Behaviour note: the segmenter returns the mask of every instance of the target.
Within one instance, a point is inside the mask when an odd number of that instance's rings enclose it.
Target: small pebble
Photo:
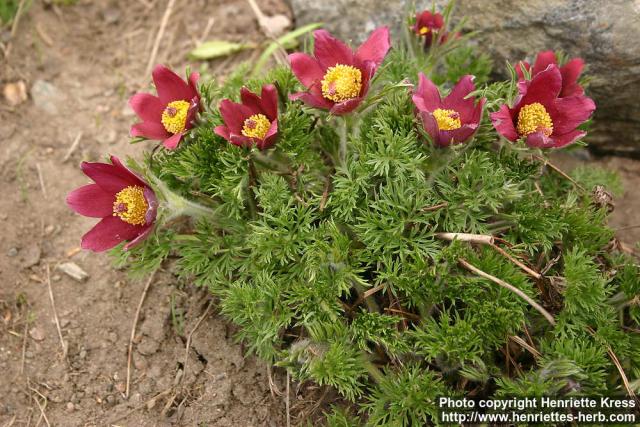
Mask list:
[[[9,249],[7,253],[7,256],[12,257],[14,257],[18,255],[18,249],[15,247],[13,247]]]
[[[66,410],[69,412],[73,412],[75,410],[75,406],[74,403],[70,402],[69,401],[66,405]]]

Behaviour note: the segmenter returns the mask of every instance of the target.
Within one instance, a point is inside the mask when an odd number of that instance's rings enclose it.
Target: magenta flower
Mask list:
[[[546,69],[535,74],[531,81],[523,81],[518,84],[519,94],[511,108],[503,104],[498,111],[490,114],[491,119],[497,132],[510,141],[516,141],[520,138],[525,138],[526,144],[531,147],[548,148],[560,148],[572,143],[584,136],[585,132],[578,130],[577,127],[589,118],[596,108],[594,101],[583,95],[577,95],[559,98],[563,83],[560,69],[555,64],[549,64]]]
[[[307,88],[307,92],[301,92],[291,95],[290,99],[299,99],[312,107],[328,110],[335,115],[341,115],[351,112],[362,102],[368,91],[370,81],[390,48],[389,31],[387,27],[381,27],[373,31],[370,36],[355,52],[341,41],[335,38],[325,30],[318,30],[314,32],[314,57],[301,53],[292,53],[289,57],[293,72],[301,83]]]
[[[444,20],[443,16],[439,13],[432,13],[431,11],[425,10],[425,11],[418,13],[416,17],[415,23],[412,28],[415,33],[420,36],[427,36],[431,37],[433,33],[438,31],[443,28],[444,24]]]
[[[570,60],[564,65],[559,68],[562,79],[562,88],[559,95],[560,98],[571,96],[584,94],[584,90],[578,82],[578,79],[584,67],[584,61],[580,58],[575,58]],[[520,81],[524,81],[525,77],[522,67],[531,73],[532,77],[546,69],[550,65],[558,66],[556,54],[551,50],[538,53],[533,68],[526,60],[516,64],[515,69]]]
[[[124,166],[117,157],[111,156],[112,164],[82,162],[81,167],[85,175],[91,178],[95,183],[86,185],[75,190],[68,194],[66,201],[69,207],[81,215],[101,219],[82,239],[81,248],[98,252],[104,251],[114,247],[123,241],[128,241],[124,248],[126,250],[140,243],[151,233],[156,217],[158,202],[154,192],[147,183]]]
[[[195,72],[191,73],[188,83],[172,71],[161,65],[157,65],[152,74],[158,95],[157,97],[147,93],[137,93],[129,99],[129,103],[142,122],[133,125],[130,132],[131,136],[163,141],[165,148],[172,150],[176,148],[187,131],[192,128],[195,117],[200,108],[200,96],[196,87],[199,74]]]
[[[241,103],[235,103],[228,99],[221,101],[219,108],[225,124],[218,126],[214,129],[215,133],[237,146],[249,147],[255,144],[259,150],[270,148],[275,144],[278,133],[278,98],[277,91],[274,85],[270,84],[263,87],[261,97],[243,87],[241,91]]]
[[[476,105],[474,98],[466,97],[474,91],[473,76],[469,75],[463,76],[444,99],[442,100],[437,86],[422,73],[419,73],[419,84],[412,97],[413,102],[422,121],[425,129],[435,144],[440,147],[463,143],[469,140],[478,129],[486,99],[482,97]]]

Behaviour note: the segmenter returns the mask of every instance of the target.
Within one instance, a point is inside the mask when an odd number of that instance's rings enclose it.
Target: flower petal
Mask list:
[[[558,96],[562,87],[562,78],[559,70],[557,66],[550,64],[545,70],[534,75],[531,81],[527,82],[519,82],[518,85],[521,95],[520,100],[517,104],[523,106],[537,102],[545,106],[552,104],[554,99]]]
[[[252,115],[255,114],[262,113],[262,109],[260,97],[245,87],[242,87],[240,91],[241,102],[251,110]]]
[[[227,140],[231,139],[230,138],[230,132],[227,126],[223,125],[219,125],[214,128],[214,132],[218,135]]]
[[[537,131],[539,132],[534,132],[526,136],[526,143],[529,147],[542,148],[550,148],[554,147],[554,139],[547,136],[541,131]]]
[[[465,97],[475,90],[475,86],[473,82],[473,76],[469,75],[465,75],[460,79],[452,89],[448,96],[445,97],[442,101],[443,108],[454,110],[460,114],[463,120],[467,117],[462,117],[463,112],[468,113],[472,111],[474,107],[474,102],[473,98],[464,99]]]
[[[321,68],[326,70],[328,68],[337,64],[352,65],[354,60],[353,53],[349,47],[341,41],[331,35],[330,33],[325,30],[316,30],[314,33],[314,54]]]
[[[188,83],[192,90],[192,98],[194,97],[198,97],[198,101],[200,97],[198,90],[198,88],[197,83],[201,75],[197,72],[191,72],[190,77],[189,75]]]
[[[177,148],[184,134],[182,133],[178,133],[171,136],[163,141],[163,145],[166,149],[173,150]]]
[[[554,134],[560,135],[568,133],[574,130],[589,118],[596,108],[594,101],[590,98],[581,95],[557,99],[555,105],[557,113],[552,115],[554,130]]]
[[[145,187],[148,187],[147,183],[137,174],[128,168],[122,163],[118,157],[111,155],[110,158],[112,165],[115,166],[122,175],[127,176],[131,184],[129,185],[137,185]]]
[[[503,104],[498,111],[490,114],[490,118],[494,127],[496,131],[507,139],[511,141],[516,141],[518,138],[517,132],[515,128],[513,118],[510,110],[507,105]]]
[[[104,191],[101,187],[96,184],[90,184],[78,188],[67,195],[66,202],[69,207],[76,212],[84,216],[91,217],[100,218],[112,215],[113,211],[113,205],[116,194]]]
[[[272,122],[277,119],[278,113],[278,93],[276,88],[272,83],[267,85],[263,86],[261,94],[261,105],[262,109],[267,117]]]
[[[421,72],[419,75],[419,84],[412,97],[413,102],[420,111],[427,111],[431,112],[440,107],[442,103],[439,91],[436,85]]]
[[[126,251],[134,247],[139,245],[141,243],[147,238],[148,238],[154,229],[153,225],[148,225],[140,234],[124,246],[123,249]]]
[[[536,74],[545,70],[548,66],[552,64],[558,66],[555,53],[551,50],[546,50],[548,51],[543,51],[538,53],[531,73],[532,77]]]
[[[151,224],[155,221],[157,214],[157,210],[159,205],[158,200],[154,192],[151,188],[147,186],[144,189],[143,193],[147,202],[148,206],[147,211],[145,215],[145,224]]]
[[[235,134],[231,134],[230,137],[229,142],[235,145],[242,147],[251,147],[253,144],[253,139],[249,137],[242,135]]]
[[[292,72],[305,87],[309,88],[315,83],[319,82],[324,78],[324,73],[317,60],[306,54],[302,53],[294,53],[289,56]]]
[[[188,100],[192,99],[194,95],[192,87],[180,77],[168,68],[162,65],[158,65],[154,69],[152,73],[158,96],[164,105],[176,100]]]
[[[138,178],[132,178],[130,174],[122,171],[121,169],[113,165],[102,163],[97,163],[82,162],[81,167],[82,171],[107,193],[114,194],[128,186],[135,185],[141,185]]]
[[[553,148],[561,148],[568,145],[573,143],[586,135],[586,132],[578,130],[573,131],[562,135],[552,135],[553,143]]]
[[[574,58],[561,67],[560,70],[563,82],[563,87],[560,94],[560,97],[565,97],[584,94],[584,90],[581,85],[578,84],[578,79],[584,67],[584,61],[580,58]]]
[[[378,28],[372,32],[368,39],[357,49],[355,56],[361,61],[373,61],[378,66],[381,64],[390,48],[390,42],[389,29],[385,26]]]
[[[431,112],[427,111],[420,111],[419,115],[422,121],[425,130],[427,134],[431,137],[432,141],[435,145],[441,146],[445,145],[440,137],[440,133],[438,125],[436,120],[433,116]]]
[[[132,109],[143,122],[156,122],[160,123],[164,109],[167,106],[161,102],[159,98],[147,93],[137,93],[130,98],[129,103]]]
[[[328,100],[322,96],[322,92],[318,85],[314,85],[306,92],[300,92],[289,95],[289,99],[294,100],[300,100],[311,107],[328,110],[332,108],[334,104],[332,101]]]
[[[447,145],[459,144],[467,142],[471,138],[478,128],[478,124],[464,124],[460,128],[452,130],[444,130],[440,131],[440,141],[447,141]]]
[[[106,216],[99,222],[88,232],[83,236],[81,246],[84,249],[88,249],[97,252],[101,252],[113,248],[121,242],[125,240],[130,240],[134,238],[144,231],[145,227],[129,224],[123,221],[118,216]]]
[[[363,97],[355,97],[357,98],[352,98],[345,101],[339,103],[335,103],[333,107],[330,109],[330,113],[337,116],[346,114],[352,111],[360,105],[363,100]]]
[[[229,129],[231,133],[239,134],[244,124],[244,121],[253,114],[251,109],[249,107],[233,102],[228,99],[225,99],[220,102],[219,109],[225,124]]]
[[[164,127],[161,123],[157,122],[143,122],[132,125],[130,132],[130,136],[135,137],[143,137],[155,140],[162,140],[171,135]]]
[[[275,143],[277,138],[278,130],[278,123],[275,119],[271,124],[269,129],[265,135],[263,141],[258,141],[257,146],[260,150],[271,148]]]

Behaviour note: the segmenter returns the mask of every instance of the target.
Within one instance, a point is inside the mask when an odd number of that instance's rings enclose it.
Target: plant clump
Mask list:
[[[313,54],[296,53],[261,77],[247,80],[248,66],[241,66],[221,83],[194,73],[185,81],[163,67],[154,72],[159,96],[136,94],[131,101],[142,121],[131,129],[134,136],[146,136],[164,143],[164,147],[146,153],[144,164],[131,164],[141,177],[129,177],[155,190],[153,233],[144,233],[145,240],[124,248],[128,235],[105,236],[119,262],[139,274],[149,273],[170,258],[179,278],[209,290],[218,300],[221,312],[239,327],[237,336],[251,353],[288,370],[294,378],[334,388],[350,405],[326,414],[329,425],[423,425],[438,422],[437,397],[631,395],[639,388],[640,368],[640,285],[638,261],[621,250],[606,222],[610,207],[594,200],[593,188],[616,190],[616,178],[597,170],[581,169],[569,176],[548,162],[549,150],[581,142],[595,107],[574,74],[562,70],[581,68],[547,51],[533,68],[525,63],[509,65],[510,80],[491,81],[492,62],[474,49],[456,27],[447,31],[451,7],[441,14],[430,11],[410,21],[405,40],[391,45],[387,28],[376,29],[369,40],[355,50],[323,30],[315,32]],[[105,202],[105,214],[111,222],[126,218]],[[88,248],[107,249],[104,241]]]

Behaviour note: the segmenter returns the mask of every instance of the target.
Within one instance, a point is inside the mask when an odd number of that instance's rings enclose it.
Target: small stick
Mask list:
[[[449,205],[448,202],[442,202],[442,203],[431,206],[425,207],[424,207],[420,210],[423,212],[430,212],[435,211],[448,206]]]
[[[640,403],[640,400],[638,399],[630,385],[629,381],[616,354],[614,353],[612,348],[605,342],[605,346],[607,347],[607,351],[612,361],[618,370],[628,394],[631,397],[638,403]],[[587,326],[588,332],[596,339],[596,332],[591,326]]]
[[[67,162],[73,153],[77,148],[80,142],[83,135],[83,131],[80,131],[77,135],[72,144],[63,158],[63,162]]]
[[[290,375],[288,371],[287,372],[286,394],[285,402],[286,414],[286,419],[287,427],[291,427],[290,403]]]
[[[125,418],[139,410],[145,408],[150,403],[157,399],[166,395],[173,391],[173,386],[157,394],[140,405],[137,406],[132,409],[124,414],[113,419],[108,422],[109,426]]]
[[[548,166],[559,174],[563,177],[568,180],[575,186],[581,190],[586,192],[586,189],[567,174],[548,160],[541,156],[534,155],[534,158],[544,163],[544,165]]]
[[[273,378],[271,365],[267,363],[267,372],[268,380],[270,391],[273,397],[278,396],[282,396],[283,392],[279,390]]]
[[[14,38],[17,31],[18,26],[24,7],[26,0],[21,0],[20,2],[14,18],[11,30],[11,38]]]
[[[44,42],[47,46],[52,47],[54,43],[53,42],[53,41],[44,30],[41,26],[39,21],[35,25],[35,27],[36,31],[40,37]]]
[[[477,275],[489,280],[507,289],[516,294],[526,301],[546,318],[552,326],[556,324],[556,322],[552,315],[539,304],[519,289],[512,285],[477,268],[462,258],[460,258],[459,262],[461,266]]]
[[[325,183],[325,187],[323,192],[322,197],[320,204],[319,209],[321,212],[325,209],[326,203],[328,199],[329,192],[331,180],[327,178]]]
[[[494,243],[494,237],[490,235],[485,235],[464,233],[438,232],[440,233],[435,233],[435,237],[443,240],[452,241],[456,240],[473,243],[486,244],[490,245]]]
[[[30,386],[29,385],[29,389],[33,391],[43,398],[44,402],[44,406],[40,404],[40,403],[37,398],[32,395],[32,398],[36,403],[41,413],[41,414],[40,418],[36,424],[37,427],[38,423],[39,425],[40,419],[44,419],[48,427],[50,427],[50,424],[45,412],[48,400],[47,400],[46,396],[42,395],[38,390]]]
[[[520,261],[498,246],[495,243],[496,238],[490,235],[486,235],[463,233],[451,233],[444,232],[440,233],[435,233],[435,237],[438,238],[449,241],[457,240],[472,243],[489,245],[495,250],[535,279],[543,278],[541,274],[530,268]]]
[[[530,268],[520,261],[511,255],[500,247],[492,243],[491,246],[502,255],[513,263],[515,264],[527,273],[536,279],[542,278],[542,275]]]
[[[23,334],[23,338],[22,353],[21,358],[20,375],[24,374],[25,361],[26,355],[27,340],[28,326],[28,317],[25,321],[24,329]]]
[[[389,312],[396,313],[414,320],[418,321],[420,320],[420,316],[402,310],[391,308],[389,308],[385,307],[384,310]]]
[[[50,268],[49,264],[46,265],[47,277],[47,282],[49,295],[54,317],[55,322],[60,342],[63,352],[63,356],[66,360],[67,354],[67,346],[63,338],[61,330],[60,324],[56,310],[54,297],[51,284],[50,272]]]
[[[353,308],[357,307],[359,304],[367,298],[381,290],[385,287],[385,284],[381,284],[364,292],[360,295],[353,305]]]
[[[509,336],[510,339],[529,351],[533,356],[537,359],[541,357],[541,353],[532,346],[522,339],[521,337],[517,336]]]
[[[36,167],[38,175],[40,185],[42,193],[45,198],[47,197],[47,194],[44,182],[43,174],[39,163],[36,163]]]
[[[154,42],[153,46],[145,72],[145,76],[148,76],[150,74],[157,56],[160,43],[162,38],[170,16],[172,12],[175,2],[175,0],[169,0],[163,16],[161,22],[159,29]]]
[[[193,335],[199,327],[200,325],[208,316],[213,304],[213,301],[210,301],[203,315],[199,319],[194,327],[190,332],[187,339],[185,351],[185,356],[183,366],[183,371],[184,373],[181,379],[186,375],[189,352]]]
[[[616,228],[614,228],[614,231],[618,231],[627,230],[631,229],[640,228],[640,224],[636,224],[636,225],[627,226]]]
[[[146,296],[154,277],[157,270],[155,270],[150,276],[146,283],[144,288],[139,302],[136,311],[134,319],[132,326],[129,344],[128,348],[127,367],[126,383],[125,394],[125,398],[128,398],[130,389],[131,368],[133,345],[134,340],[138,321],[141,309]]]

